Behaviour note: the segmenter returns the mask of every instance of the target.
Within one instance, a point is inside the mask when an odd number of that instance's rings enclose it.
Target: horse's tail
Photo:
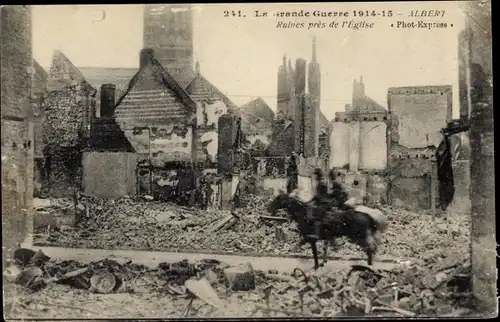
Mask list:
[[[387,216],[383,210],[376,208],[370,208],[363,206],[358,206],[354,208],[356,209],[354,210],[364,213],[370,217],[374,222],[377,231],[380,232],[384,232],[387,230],[388,226],[388,220]]]
[[[377,229],[380,232],[385,232],[388,228],[388,221],[387,216],[384,215],[384,216],[373,218],[376,223]]]

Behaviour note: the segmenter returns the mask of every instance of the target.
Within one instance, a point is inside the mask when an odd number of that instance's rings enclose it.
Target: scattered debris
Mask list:
[[[123,264],[107,259],[87,264],[71,261],[50,260],[18,271],[14,282],[32,292],[45,292],[47,284],[66,285],[72,289],[98,293],[103,296],[110,296],[114,294],[135,292],[142,287],[146,287],[143,294],[160,294],[186,300],[183,315],[198,316],[193,306],[195,299],[200,299],[218,314],[237,316],[256,316],[260,314],[286,316],[338,316],[347,315],[416,317],[421,316],[454,316],[468,308],[464,298],[470,298],[470,284],[464,283],[470,277],[470,265],[468,259],[452,256],[399,267],[391,270],[379,270],[361,265],[354,265],[348,270],[305,272],[297,268],[291,276],[274,271],[264,272],[256,270],[248,263],[232,267],[215,260],[204,260],[192,263],[185,260],[177,263],[160,263],[155,269],[128,262]],[[428,276],[432,277],[431,282],[425,280]],[[10,275],[17,273],[11,269]]]
[[[192,251],[201,250],[232,254],[257,253],[269,255],[312,255],[310,247],[298,245],[300,238],[294,223],[290,223],[286,215],[267,216],[266,205],[270,197],[258,196],[247,194],[245,208],[236,208],[233,212],[211,209],[191,209],[157,201],[146,201],[142,199],[125,198],[110,200],[87,196],[82,197],[79,204],[85,204],[85,211],[79,211],[80,222],[74,229],[69,231],[38,229],[34,241],[35,245],[71,247],[78,248],[106,248],[169,251]],[[401,208],[385,207],[384,211],[387,215],[389,222],[387,231],[377,236],[380,241],[375,259],[383,257],[396,258],[404,260],[432,258],[442,254],[443,249],[455,253],[468,254],[470,239],[470,218],[462,214],[450,214],[445,217],[437,217],[430,221],[430,214],[412,212]],[[340,238],[337,242],[340,247],[330,255],[331,259],[365,258],[363,250]],[[69,209],[73,212],[74,205],[70,199],[53,199],[48,206],[36,210],[60,214]],[[418,233],[419,238],[414,238],[404,232],[411,230]]]

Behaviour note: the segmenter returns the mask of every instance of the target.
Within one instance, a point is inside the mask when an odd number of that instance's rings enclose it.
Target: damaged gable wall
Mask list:
[[[189,123],[190,112],[173,90],[164,83],[161,73],[152,66],[145,66],[139,73],[135,82],[116,107],[115,112],[116,120],[122,130],[136,152],[147,155],[151,153],[153,163],[160,165],[172,161],[190,161],[192,149],[192,129]]]
[[[37,119],[41,124],[42,138],[41,142],[43,154],[45,161],[45,172],[50,195],[55,196],[65,196],[72,193],[72,188],[77,188],[81,182],[81,154],[86,145],[89,133],[90,117],[95,106],[95,98],[96,90],[88,84],[81,73],[63,53],[55,50],[47,81],[47,94],[42,103],[40,109],[44,116]]]
[[[219,138],[218,130],[220,117],[230,111],[236,106],[230,100],[203,76],[198,70],[197,74],[185,90],[196,103],[197,108],[196,112],[197,116],[197,126],[198,142],[197,157],[199,162],[205,162],[214,165],[217,161],[217,156],[219,144],[218,142]]]

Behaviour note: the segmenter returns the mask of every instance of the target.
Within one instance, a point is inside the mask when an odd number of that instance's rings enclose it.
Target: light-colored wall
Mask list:
[[[348,122],[334,122],[332,126],[332,131],[330,135],[330,152],[329,168],[339,168],[348,165],[351,171],[366,170],[384,170],[387,166],[387,125],[382,121],[352,121]]]
[[[387,166],[387,125],[381,121],[371,121],[369,122],[361,122],[360,131],[360,155],[359,168],[363,170],[385,170]]]
[[[341,122],[334,122],[332,127],[332,131],[330,137],[330,160],[329,164],[330,168],[342,167],[349,164],[349,124]]]
[[[116,198],[135,194],[135,169],[137,161],[137,155],[133,153],[126,153],[120,152],[116,153],[108,152],[92,152],[88,153],[84,153],[82,158],[83,172],[83,185],[85,193],[88,194],[101,197]]]
[[[349,122],[349,170],[355,172],[359,170],[360,152],[360,135],[361,122],[356,121]]]
[[[442,136],[439,131],[447,125],[447,121],[451,120],[451,91],[444,88],[436,87],[432,93],[418,93],[419,88],[409,90],[408,94],[399,93],[389,94],[390,105],[393,115],[397,120],[398,144],[410,148],[423,148],[431,144],[437,147],[442,140]],[[427,89],[423,87],[422,91]]]

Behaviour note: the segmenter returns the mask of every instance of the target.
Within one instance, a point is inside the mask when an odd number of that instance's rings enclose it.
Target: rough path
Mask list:
[[[274,270],[291,273],[296,267],[307,270],[313,267],[313,260],[281,257],[257,257],[230,255],[207,254],[191,253],[157,252],[121,250],[85,249],[64,248],[56,247],[34,247],[34,249],[40,249],[50,257],[68,260],[77,260],[83,262],[88,262],[101,260],[105,258],[109,258],[119,261],[127,261],[131,260],[135,263],[153,267],[162,262],[177,262],[186,259],[189,261],[195,261],[203,259],[215,259],[226,263],[232,266],[248,262],[250,262],[254,269],[263,271]],[[337,270],[344,269],[356,264],[366,265],[366,261],[330,260],[325,267],[326,270]],[[381,269],[391,269],[401,264],[386,262],[374,262],[374,268]]]

